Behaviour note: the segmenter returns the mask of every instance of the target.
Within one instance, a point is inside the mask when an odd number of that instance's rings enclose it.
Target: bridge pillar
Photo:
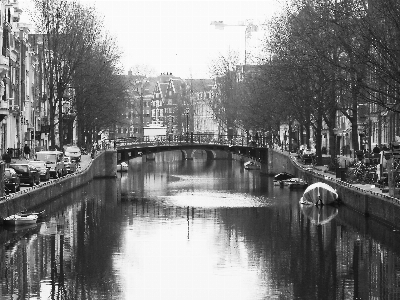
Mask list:
[[[119,163],[123,161],[128,161],[129,159],[129,153],[131,153],[127,150],[126,150],[124,151],[123,151],[119,153],[118,154],[117,160],[118,162]]]
[[[181,150],[182,156],[182,160],[193,160],[193,151],[194,153],[193,149],[187,149],[185,150]]]
[[[150,153],[145,155],[144,154],[146,161],[154,161],[155,159],[155,155],[154,153]]]
[[[261,163],[261,166],[260,173],[265,174],[269,174],[268,171],[268,163]]]

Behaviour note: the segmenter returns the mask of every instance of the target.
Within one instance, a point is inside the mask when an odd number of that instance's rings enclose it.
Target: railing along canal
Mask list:
[[[115,147],[119,147],[130,146],[135,144],[140,145],[146,144],[147,145],[177,145],[190,143],[203,144],[215,144],[220,145],[241,146],[264,147],[268,147],[269,143],[267,141],[266,137],[262,136],[257,139],[253,139],[249,136],[230,135],[208,134],[199,134],[189,133],[191,134],[177,135],[159,135],[154,137],[146,136],[142,138],[137,137],[117,138],[115,141]]]

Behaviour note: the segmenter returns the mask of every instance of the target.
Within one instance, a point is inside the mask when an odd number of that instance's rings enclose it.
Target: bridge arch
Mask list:
[[[212,150],[202,149],[181,149],[182,157],[183,160],[193,160],[194,156],[194,154],[198,151],[205,151],[206,153],[207,160],[213,160],[217,159],[218,156],[216,151]]]
[[[168,145],[148,144],[138,144],[126,145],[117,148],[118,155],[117,159],[118,163],[129,160],[136,157],[141,157],[145,160],[149,160],[154,159],[154,154],[157,153],[167,151],[181,151],[183,161],[184,160],[194,159],[196,151],[205,151],[208,160],[231,159],[236,155],[243,156],[256,159],[263,162],[268,162],[268,148],[259,148],[243,146],[222,145],[214,144],[185,144]]]

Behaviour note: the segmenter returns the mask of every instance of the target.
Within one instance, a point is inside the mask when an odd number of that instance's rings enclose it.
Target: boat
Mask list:
[[[298,178],[293,178],[286,180],[286,183],[289,187],[289,189],[304,189],[308,187],[308,183],[302,179]]]
[[[37,215],[39,214],[30,213],[24,214],[19,213],[12,215],[3,219],[3,224],[6,225],[11,225],[16,226],[27,225],[36,224],[39,216]]]
[[[244,168],[248,170],[257,170],[261,169],[261,168],[260,164],[257,163],[253,161],[249,161],[245,163],[244,164]]]
[[[117,164],[117,171],[120,172],[124,172],[128,171],[128,164],[125,162],[120,163],[122,164]]]
[[[317,205],[327,205],[332,204],[338,201],[338,195],[335,189],[329,185],[325,183],[321,182],[316,182],[318,183],[314,183],[307,187],[305,191],[301,200],[303,203],[307,203]]]
[[[300,207],[302,212],[311,222],[312,223],[316,225],[321,225],[325,224],[329,222],[334,218],[335,218],[338,213],[338,208],[330,205],[326,206],[321,206],[309,205],[300,203]]]
[[[295,177],[295,176],[289,173],[285,172],[282,172],[274,176],[274,181],[280,181],[290,179]]]
[[[3,219],[3,224],[6,225],[20,226],[25,225],[30,225],[35,224],[39,221],[44,217],[44,210],[37,212],[32,212],[22,211],[13,215],[10,216]]]

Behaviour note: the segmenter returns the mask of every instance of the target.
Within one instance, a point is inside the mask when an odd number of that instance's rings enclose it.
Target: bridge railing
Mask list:
[[[160,135],[155,137],[145,136],[142,138],[136,137],[118,138],[114,141],[115,143],[115,147],[120,147],[136,145],[155,145],[153,146],[162,145],[169,145],[192,144],[216,144],[221,145],[244,146],[263,147],[267,147],[268,143],[265,137],[261,136],[258,140],[252,139],[248,136],[232,135],[206,134],[203,134],[187,133],[189,134],[175,135]]]

